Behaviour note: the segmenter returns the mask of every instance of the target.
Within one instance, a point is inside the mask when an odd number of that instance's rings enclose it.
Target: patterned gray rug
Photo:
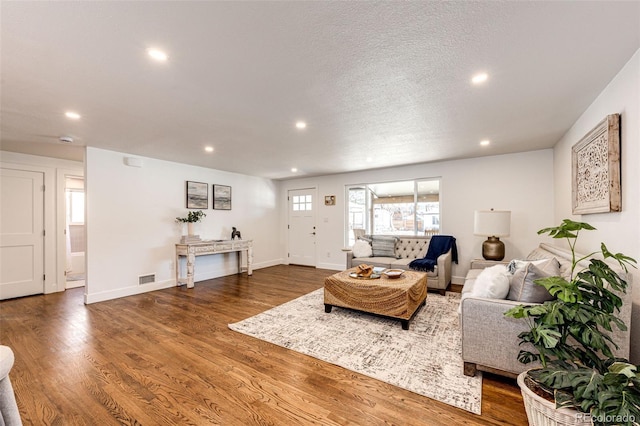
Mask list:
[[[400,321],[357,312],[335,306],[330,314],[324,312],[322,288],[299,298],[237,323],[228,325],[230,329],[316,358],[477,414],[481,413],[482,378],[480,374],[472,378],[464,376],[457,310],[460,294],[449,293],[445,296],[429,293],[426,306],[420,308],[410,325],[410,330],[402,331]]]

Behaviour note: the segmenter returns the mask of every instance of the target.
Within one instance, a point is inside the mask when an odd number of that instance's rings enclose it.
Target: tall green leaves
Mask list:
[[[554,393],[557,407],[570,406],[594,415],[594,424],[600,424],[599,419],[615,416],[615,423],[628,424],[640,420],[640,369],[627,361],[614,358],[612,348],[617,348],[610,335],[615,329],[626,330],[626,325],[617,316],[622,306],[622,300],[615,292],[627,292],[627,282],[604,261],[591,257],[598,252],[604,259],[615,260],[626,273],[629,265],[635,268],[636,260],[620,253],[611,253],[603,242],[599,251],[576,259],[575,247],[580,231],[596,229],[589,224],[565,219],[559,226],[542,229],[537,233],[567,240],[572,256],[570,281],[558,276],[539,279],[535,283],[545,287],[555,299],[539,305],[521,305],[506,311],[505,316],[526,319],[530,330],[519,334],[521,344],[530,343],[538,353],[522,349],[517,357],[521,362],[528,363],[539,360],[544,368],[529,371],[529,377]],[[578,264],[588,259],[588,267],[578,271]]]

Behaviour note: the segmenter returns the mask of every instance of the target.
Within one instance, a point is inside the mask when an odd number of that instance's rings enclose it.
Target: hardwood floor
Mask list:
[[[309,357],[229,330],[226,325],[247,318],[321,287],[324,279],[335,271],[293,266],[276,266],[255,271],[253,276],[235,275],[197,283],[194,289],[177,287],[90,305],[83,305],[83,289],[0,302],[0,341],[14,349],[17,361],[10,373],[24,425],[86,425],[131,424],[154,425],[188,424],[261,425],[317,424],[328,425],[440,425],[444,424],[515,425],[527,423],[518,387],[513,380],[484,374],[482,417]]]

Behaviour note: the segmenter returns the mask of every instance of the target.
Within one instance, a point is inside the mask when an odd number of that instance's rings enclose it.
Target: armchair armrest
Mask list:
[[[353,255],[353,251],[350,251],[346,252],[347,257],[346,258],[346,268],[348,269],[353,267],[352,263],[353,261],[354,256]]]
[[[437,258],[437,264],[438,272],[437,283],[434,285],[429,285],[430,288],[445,290],[451,282],[452,268],[452,253],[450,249],[448,252],[441,255]]]

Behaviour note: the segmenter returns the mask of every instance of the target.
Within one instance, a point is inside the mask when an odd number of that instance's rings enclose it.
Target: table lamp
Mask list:
[[[511,211],[497,211],[492,209],[488,211],[475,211],[474,220],[474,235],[487,236],[487,240],[483,242],[482,249],[482,254],[485,260],[494,260],[499,261],[504,259],[505,255],[505,244],[498,238],[510,235],[510,225]]]

